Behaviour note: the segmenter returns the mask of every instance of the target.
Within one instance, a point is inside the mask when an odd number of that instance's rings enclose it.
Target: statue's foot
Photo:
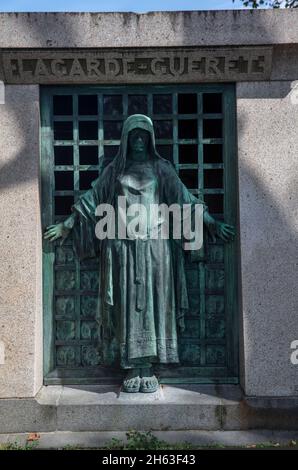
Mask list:
[[[147,393],[152,393],[158,390],[159,386],[159,383],[156,377],[152,372],[151,369],[141,369],[141,375],[140,392]]]
[[[140,369],[130,369],[126,377],[123,381],[122,389],[124,392],[131,393],[135,393],[139,392],[140,388],[141,379],[140,378]]]

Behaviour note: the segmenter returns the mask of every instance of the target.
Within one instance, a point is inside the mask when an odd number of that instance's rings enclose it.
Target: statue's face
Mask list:
[[[129,150],[133,151],[135,153],[143,153],[147,150],[149,143],[150,136],[149,132],[140,128],[136,128],[129,132],[128,138]]]

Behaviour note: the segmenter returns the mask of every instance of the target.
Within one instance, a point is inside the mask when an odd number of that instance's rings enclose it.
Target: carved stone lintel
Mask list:
[[[5,83],[18,84],[61,84],[84,83],[104,84],[109,83],[170,83],[266,80],[270,78],[272,58],[272,46],[264,47],[196,48],[181,49],[173,48],[114,50],[58,50],[54,51],[36,50],[28,50],[2,51],[3,79]]]

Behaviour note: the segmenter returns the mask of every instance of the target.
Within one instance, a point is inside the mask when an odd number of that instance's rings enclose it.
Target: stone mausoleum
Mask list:
[[[129,429],[184,433],[189,431],[298,430],[297,203],[298,89],[298,10],[232,10],[226,11],[153,12],[144,14],[124,13],[21,13],[0,14],[0,78],[1,82],[0,129],[1,166],[0,179],[1,228],[0,249],[0,433],[56,433],[68,431],[106,436]],[[42,240],[45,227],[65,218],[78,195],[86,191],[117,152],[123,120],[134,113],[146,114],[153,119],[158,152],[173,164],[183,182],[194,195],[200,192],[214,217],[236,227],[238,237],[231,243],[214,242],[205,235],[203,257],[186,262],[187,287],[190,309],[185,320],[186,328],[179,338],[180,366],[160,366],[157,371],[161,385],[157,393],[128,395],[120,391],[121,370],[103,368],[99,348],[101,332],[95,320],[98,282],[98,259],[79,261],[74,253],[71,236],[63,245]]]

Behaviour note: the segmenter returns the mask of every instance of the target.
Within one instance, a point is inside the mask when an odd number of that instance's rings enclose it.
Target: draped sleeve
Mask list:
[[[82,260],[86,258],[93,258],[99,255],[100,251],[100,240],[96,238],[95,229],[97,219],[95,214],[96,208],[100,203],[107,202],[109,184],[112,173],[112,165],[110,164],[105,168],[97,179],[92,182],[90,189],[80,196],[76,203],[72,207],[72,211],[75,216],[75,223],[73,229],[74,248],[77,256]]]
[[[200,191],[197,197],[192,194],[186,187],[180,179],[171,163],[167,161],[162,162],[158,163],[158,171],[160,175],[160,180],[162,183],[162,201],[169,205],[174,204],[178,204],[181,208],[185,204],[191,205],[191,226],[194,227],[194,213],[196,204],[203,204],[203,212],[208,212],[208,208],[204,201]],[[192,261],[198,261],[204,258],[203,247],[198,250],[191,250],[190,257]],[[177,243],[182,247],[183,247],[178,239]],[[182,243],[184,241],[182,237]]]
[[[164,196],[168,204],[178,203],[181,207],[184,204],[190,204],[194,206],[196,204],[202,204],[204,207],[204,211],[208,210],[207,206],[203,200],[201,193],[196,197],[188,190],[179,177],[173,166],[168,162],[162,162],[160,170],[161,172]]]

